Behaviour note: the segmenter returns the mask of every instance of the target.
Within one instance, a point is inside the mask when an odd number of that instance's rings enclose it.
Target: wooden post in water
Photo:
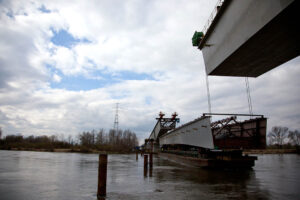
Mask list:
[[[150,156],[149,162],[151,162],[149,164],[151,169],[153,166],[153,153],[151,151]]]
[[[144,155],[144,176],[147,176],[148,166],[148,155]]]
[[[150,166],[149,173],[149,177],[152,177],[153,168]]]
[[[104,197],[106,194],[106,189],[107,171],[107,154],[100,154],[99,156],[99,160],[98,177],[98,188],[97,195],[98,199]]]
[[[148,166],[148,155],[145,154],[144,157],[144,168]]]

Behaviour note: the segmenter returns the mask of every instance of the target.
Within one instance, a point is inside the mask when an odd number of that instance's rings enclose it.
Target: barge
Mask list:
[[[207,113],[203,114],[203,116],[176,128],[176,124],[179,120],[176,113],[172,114],[172,118],[164,118],[161,112],[160,117],[156,118],[157,122],[149,138],[145,140],[145,151],[157,153],[161,157],[180,163],[196,167],[209,168],[230,168],[247,169],[252,168],[255,164],[256,156],[250,156],[246,154],[243,154],[243,149],[265,149],[266,119],[261,115],[254,115],[258,118],[253,118],[253,115],[250,120],[238,121],[237,118],[237,114],[233,114],[228,118],[211,123],[211,116]]]
[[[195,156],[188,155],[186,152],[182,153],[183,152],[178,152],[162,151],[158,153],[159,156],[175,162],[194,167],[208,168],[213,169],[227,169],[231,168],[240,169],[248,169],[252,168],[255,164],[255,160],[257,160],[257,156],[250,156],[242,154],[242,150],[210,150],[209,152]]]

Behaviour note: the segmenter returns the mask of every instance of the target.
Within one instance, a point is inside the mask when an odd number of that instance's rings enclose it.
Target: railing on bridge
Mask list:
[[[208,29],[212,23],[220,8],[224,2],[226,0],[218,0],[216,5],[209,17],[208,20],[204,26],[204,28],[202,30],[203,34],[205,35]]]

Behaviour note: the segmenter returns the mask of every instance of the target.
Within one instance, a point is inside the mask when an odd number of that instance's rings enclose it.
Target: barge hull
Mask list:
[[[176,154],[159,152],[158,155],[159,157],[167,159],[174,162],[188,166],[200,168],[224,169],[232,168],[237,169],[249,169],[253,167],[254,165],[256,159],[257,161],[257,157],[253,156],[245,156],[238,158],[234,158],[226,157],[214,159],[208,158],[201,158],[185,156],[177,155]]]

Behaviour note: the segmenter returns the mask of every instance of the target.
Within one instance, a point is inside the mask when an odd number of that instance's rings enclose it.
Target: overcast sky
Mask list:
[[[203,57],[201,51],[193,47],[191,41],[194,31],[202,29],[215,5],[216,1],[198,0],[133,0],[69,1],[65,0],[33,1],[1,0],[0,8],[0,124],[5,135],[20,133],[24,135],[49,135],[56,134],[75,135],[82,131],[102,128],[108,129],[113,127],[115,103],[120,102],[119,123],[120,129],[132,129],[141,140],[148,136],[156,122],[155,118],[161,110],[169,116],[175,111],[179,113],[181,124],[194,119],[208,111]],[[299,57],[256,78],[249,79],[254,113],[268,116],[268,129],[275,125],[286,126],[292,129],[300,129],[300,91],[299,87],[300,67]],[[226,77],[209,77],[213,112],[232,113],[249,113],[244,78]]]

